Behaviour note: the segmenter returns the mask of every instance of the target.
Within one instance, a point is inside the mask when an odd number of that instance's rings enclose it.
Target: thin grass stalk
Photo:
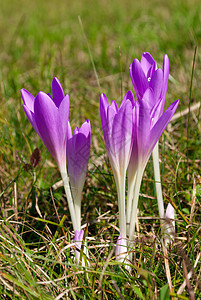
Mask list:
[[[193,80],[194,76],[195,64],[197,49],[197,45],[196,45],[194,50],[193,63],[192,67],[191,78],[189,94],[188,112],[188,118],[187,125],[188,123],[187,130],[187,163],[189,158],[188,155],[189,157],[188,153],[189,141],[190,130],[189,132],[190,128],[190,109],[191,105],[192,93]]]

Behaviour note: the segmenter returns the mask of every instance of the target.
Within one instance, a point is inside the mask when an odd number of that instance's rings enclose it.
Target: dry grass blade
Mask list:
[[[193,184],[193,191],[192,200],[191,209],[189,221],[188,231],[187,238],[189,244],[190,241],[190,234],[192,223],[194,213],[196,200],[196,180],[195,175],[194,173]]]
[[[13,208],[15,215],[15,219],[17,223],[18,221],[18,208],[17,193],[17,184],[15,180],[14,182],[14,189],[13,187],[14,193],[14,197],[13,202],[14,210]],[[17,224],[16,223],[15,230],[19,229],[18,228]]]
[[[172,283],[170,270],[169,263],[168,255],[166,247],[163,245],[164,260],[165,264],[166,275],[169,287],[171,294],[173,291],[173,287]]]
[[[67,289],[64,291],[59,295],[55,298],[55,300],[64,299],[63,296],[67,294],[71,293],[72,297],[68,297],[67,295],[67,299],[69,300],[72,299],[76,300],[77,299],[74,292],[75,291],[81,288],[82,287],[71,287],[71,284],[69,284],[69,289]]]
[[[0,280],[9,291],[13,291],[13,295],[20,296],[20,294],[15,290],[14,290],[13,286],[9,284],[6,280],[5,281],[1,275],[0,276]]]
[[[178,119],[179,118],[183,117],[189,113],[189,108],[184,109],[183,111],[176,113],[175,113],[170,122],[172,122]],[[190,111],[191,113],[199,109],[201,104],[200,102],[198,103],[197,103],[193,105],[190,106]]]
[[[186,278],[180,287],[177,292],[178,295],[182,294],[184,290],[187,283],[187,281],[188,280],[189,281],[193,274],[194,270],[196,267],[201,256],[201,253],[198,254],[193,267],[187,275],[187,279],[186,281]]]
[[[120,299],[123,300],[125,299],[123,295],[122,295],[118,286],[115,280],[112,280],[111,283],[114,287],[116,291],[119,296]]]
[[[182,263],[184,274],[186,282],[187,290],[188,288],[189,298],[191,300],[195,300],[195,295],[189,279],[188,276],[186,264],[184,259],[182,262]]]
[[[100,276],[98,290],[99,292],[101,289],[102,283],[104,275],[105,272],[111,258],[112,258],[114,251],[114,247],[113,247],[107,258],[107,259],[104,265]]]

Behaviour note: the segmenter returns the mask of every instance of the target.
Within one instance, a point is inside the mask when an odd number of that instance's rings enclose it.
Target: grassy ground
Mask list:
[[[110,100],[115,99],[120,103],[123,93],[132,88],[128,70],[129,65],[135,57],[140,59],[142,52],[147,51],[151,53],[160,67],[165,52],[170,57],[170,77],[166,103],[166,107],[176,99],[181,99],[177,112],[181,112],[199,102],[201,97],[200,85],[201,79],[201,53],[199,47],[201,43],[201,2],[197,0],[177,1],[133,1],[129,0],[73,1],[4,1],[0,0],[0,149],[0,188],[1,210],[0,245],[0,299],[169,299],[164,254],[160,241],[160,225],[158,214],[151,159],[147,166],[143,181],[139,206],[139,233],[136,239],[135,260],[130,274],[114,258],[114,248],[118,234],[116,227],[118,223],[116,190],[110,167],[105,152],[99,117],[99,102],[100,92],[105,92]],[[177,207],[175,243],[168,252],[168,259],[173,287],[172,296],[182,299],[201,299],[200,261],[193,267],[200,256],[201,145],[200,107],[191,112],[177,118],[170,124],[160,140],[161,171],[165,204],[171,199]],[[83,270],[73,262],[69,246],[72,236],[72,228],[66,200],[64,196],[62,187],[55,188],[55,184],[61,179],[56,165],[27,120],[23,110],[20,89],[25,88],[35,96],[39,90],[51,92],[51,81],[54,76],[58,77],[63,86],[65,93],[69,93],[71,102],[70,117],[73,126],[78,126],[88,118],[92,125],[92,144],[89,171],[83,195],[82,210],[84,229],[88,218],[89,223],[88,232],[89,239],[90,267]],[[41,161],[35,169],[29,167],[31,154],[37,146],[41,151]],[[190,270],[193,274],[182,291],[181,287]],[[193,59],[196,45],[195,69],[192,76]],[[90,52],[98,75],[97,80],[90,56]],[[192,200],[196,205],[192,211]]]

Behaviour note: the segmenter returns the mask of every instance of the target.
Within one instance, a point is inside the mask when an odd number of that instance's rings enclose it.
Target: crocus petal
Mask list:
[[[134,96],[132,92],[132,91],[129,90],[125,95],[120,106],[121,108],[123,106],[126,101],[126,100],[130,100],[131,104],[132,102],[132,105],[133,109],[135,105],[135,101]]]
[[[119,109],[118,106],[114,100],[113,100],[110,106],[113,110],[117,113]]]
[[[165,217],[165,218],[174,219],[174,208],[169,202],[166,210]]]
[[[157,102],[155,104],[150,113],[151,119],[151,128],[153,127],[163,113],[164,105],[164,101],[161,97],[160,100]]]
[[[137,119],[136,123],[137,129],[136,127],[137,136],[138,154],[138,159],[143,159],[145,156],[147,152],[147,148],[149,144],[150,138],[150,124],[151,126],[150,113],[149,105],[148,101],[144,101],[144,100],[136,103],[136,115]],[[149,92],[149,96],[151,95],[148,88],[147,93]]]
[[[46,94],[53,100],[53,98],[51,94],[49,93]]]
[[[152,78],[151,76],[150,85],[148,85],[152,88],[153,92],[153,94],[155,101],[160,97],[162,91],[163,85],[163,71],[161,69],[157,69],[153,74]]]
[[[144,108],[146,105],[146,108],[149,112],[150,114],[152,110],[155,105],[156,105],[154,96],[153,91],[153,89],[149,87],[150,88],[147,88],[144,94],[141,99],[142,100],[137,102],[140,102],[138,103],[143,102],[147,104],[144,104]]]
[[[71,126],[69,121],[68,119],[67,130],[67,140],[69,140],[72,136],[72,131]]]
[[[90,147],[91,131],[90,122],[88,119],[87,121],[83,123],[80,129],[77,127],[72,136],[67,142],[67,157],[68,169],[70,180],[71,185],[74,189],[81,190],[83,189],[84,181],[85,181],[88,163],[90,151]]]
[[[53,77],[52,86],[53,100],[57,108],[58,107],[59,107],[61,102],[65,96],[61,84],[57,78],[55,77],[54,79]]]
[[[23,104],[23,108],[27,117],[34,129],[40,137],[40,134],[36,124],[35,119],[34,113],[30,110],[29,109],[26,105]]]
[[[34,112],[34,101],[35,99],[33,95],[25,89],[21,89],[21,94],[24,104],[30,111]]]
[[[131,64],[129,68],[131,80],[134,87],[135,92],[137,97],[137,99],[141,99],[141,98],[143,95],[145,90],[148,88],[149,84],[149,83],[140,63],[138,60],[139,59],[134,59],[133,63]]]
[[[66,149],[67,127],[67,123],[69,111],[69,98],[67,97],[64,98],[58,110],[55,104],[49,96],[42,92],[39,92],[35,99],[34,106],[35,119],[38,130],[41,138],[49,151],[55,159],[60,169],[63,168],[66,161]]]
[[[89,155],[90,145],[87,144],[87,140],[85,135],[81,133],[79,133],[74,135],[72,139],[71,145],[69,140],[68,147],[68,153],[70,154],[66,157],[70,157],[66,160],[68,161],[69,175],[70,177],[73,172],[74,182],[78,181],[82,173],[86,171],[88,163]],[[70,170],[73,169],[73,171]],[[70,156],[71,153],[71,158]]]
[[[113,120],[115,114],[115,110],[111,108],[112,109],[110,109],[106,95],[102,93],[100,99],[100,112],[102,127],[105,143],[109,158],[112,160],[112,156],[113,150],[110,145],[111,135]],[[111,117],[108,117],[108,113],[109,115]],[[107,111],[111,110],[110,111],[110,112]],[[111,115],[112,113],[113,117]]]
[[[111,141],[113,145],[113,148],[114,154],[118,161],[119,165],[119,169],[123,172],[123,170],[126,171],[130,157],[131,151],[132,140],[133,114],[132,105],[131,101],[127,100],[124,105],[120,108],[118,114],[115,115],[113,122],[112,133],[112,137]]]
[[[169,59],[167,54],[165,54],[163,62],[163,76],[164,80],[163,84],[162,97],[164,99],[166,98],[167,86],[168,86],[169,72]]]
[[[150,155],[156,143],[159,139],[161,135],[165,129],[175,112],[179,103],[179,100],[175,100],[177,101],[174,101],[160,118],[156,123],[152,129],[150,133],[150,142],[148,154],[149,153]]]
[[[103,92],[100,97],[100,112],[101,120],[103,131],[104,137],[105,135],[105,130],[107,133],[107,127],[108,123],[107,118],[107,110],[109,105],[108,102],[106,95]]]
[[[132,142],[133,140],[131,154],[127,172],[128,174],[128,179],[129,181],[134,179],[135,174],[137,170],[138,164],[138,152],[137,135],[137,118],[136,114],[138,111],[138,107],[137,109],[138,104],[137,103],[133,110],[133,135]]]
[[[149,78],[151,78],[154,71],[156,70],[157,66],[155,61],[151,55],[150,53],[146,52],[145,51],[142,55],[140,63],[141,63],[141,65],[146,77]]]
[[[90,132],[90,121],[87,119],[81,126],[79,132],[85,135],[86,137],[87,138],[90,134],[91,130]]]
[[[68,122],[67,121],[69,117],[69,111],[70,101],[68,93],[62,100],[59,107],[58,106],[58,111],[59,115],[61,130],[62,128],[62,133],[64,133],[66,137],[66,135],[68,126]],[[61,137],[62,139],[62,136]],[[66,142],[66,139],[65,140]]]
[[[107,113],[107,123],[105,127],[104,129],[103,127],[103,134],[105,131],[105,133],[104,137],[107,150],[109,155],[115,156],[115,151],[113,147],[112,134],[113,122],[116,115],[116,111],[110,106],[108,106]]]
[[[76,135],[79,131],[79,127],[76,127],[74,130],[73,135]]]

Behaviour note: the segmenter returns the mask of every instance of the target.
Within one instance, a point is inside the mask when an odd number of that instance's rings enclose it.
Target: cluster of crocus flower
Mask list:
[[[143,53],[140,63],[136,58],[129,68],[131,80],[136,94],[136,102],[132,91],[128,91],[124,97],[119,108],[114,99],[110,105],[105,94],[101,94],[100,101],[100,115],[105,143],[117,188],[119,215],[119,228],[120,234],[117,241],[116,252],[117,260],[123,261],[127,255],[127,250],[132,244],[134,240],[136,216],[140,189],[143,174],[150,155],[153,150],[153,157],[156,187],[160,218],[174,219],[174,208],[169,205],[165,215],[161,188],[158,149],[158,141],[177,108],[179,100],[172,103],[167,110],[163,113],[167,89],[169,73],[169,57],[165,55],[163,63],[163,69],[157,68],[157,64],[149,53]],[[81,228],[81,204],[82,192],[86,176],[90,150],[91,132],[90,121],[86,120],[80,128],[76,127],[72,133],[69,117],[69,109],[70,103],[69,96],[65,94],[58,79],[54,78],[52,82],[52,95],[39,92],[35,97],[25,89],[21,90],[24,111],[33,127],[57,163],[63,181],[74,231],[75,253],[77,261],[79,261],[84,232]],[[174,222],[164,231],[170,236],[174,228]],[[127,202],[125,188],[126,184],[126,175],[128,179]],[[87,254],[85,246],[83,252]]]
[[[167,55],[164,56],[163,69],[158,69],[156,63],[149,53],[143,53],[140,63],[137,59],[134,60],[129,69],[137,100],[134,102],[134,97],[131,91],[127,92],[119,108],[114,100],[109,104],[106,96],[102,94],[100,100],[100,111],[102,126],[106,147],[117,188],[119,212],[119,219],[120,235],[117,242],[117,260],[124,260],[126,256],[126,247],[132,244],[134,239],[135,225],[139,195],[142,178],[146,165],[151,154],[160,137],[176,110],[179,101],[177,100],[171,104],[169,108],[163,113],[168,82],[169,72],[169,63]],[[160,216],[164,219],[164,208],[162,200],[158,197]],[[125,185],[126,173],[128,177],[128,183],[127,202],[125,202]],[[155,165],[158,165],[158,157],[155,156]],[[160,173],[154,173],[158,176],[160,182]],[[127,244],[127,236],[130,240]]]
[[[83,231],[81,231],[81,204],[82,192],[86,176],[90,150],[91,130],[89,119],[85,121],[80,128],[76,127],[72,135],[72,132],[69,120],[69,108],[70,104],[69,95],[65,95],[62,87],[58,79],[54,78],[52,82],[52,96],[40,91],[35,97],[25,89],[21,89],[21,93],[23,101],[23,107],[28,119],[48,150],[56,161],[62,177],[69,208],[74,231],[75,231],[75,241],[79,243],[78,238],[83,238]]]

